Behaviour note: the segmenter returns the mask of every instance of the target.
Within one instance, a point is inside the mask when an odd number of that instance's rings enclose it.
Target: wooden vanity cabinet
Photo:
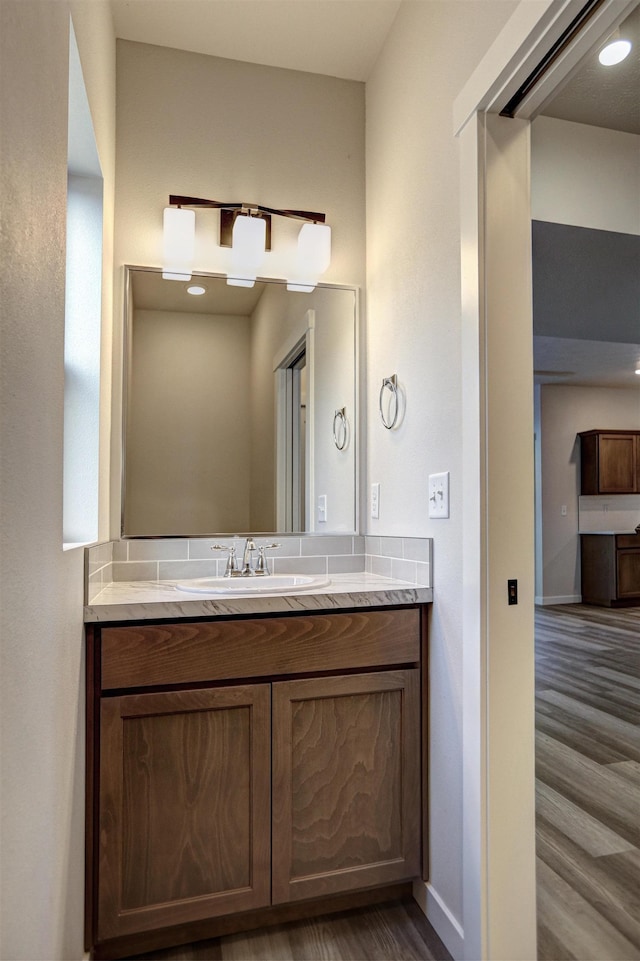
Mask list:
[[[640,431],[602,431],[595,430],[580,433],[581,445],[581,494],[588,495],[621,494],[640,493]]]
[[[95,957],[118,957],[223,933],[213,922],[235,916],[255,919],[256,910],[277,911],[277,906],[391,884],[421,875],[421,659],[423,612],[419,606],[335,613],[99,627],[88,629],[88,751],[87,946]]]

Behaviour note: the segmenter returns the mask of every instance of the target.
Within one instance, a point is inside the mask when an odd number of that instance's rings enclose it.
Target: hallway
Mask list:
[[[536,733],[538,896],[538,958],[542,961],[576,958],[582,961],[640,960],[640,608],[612,609],[575,605],[537,608],[536,619]]]

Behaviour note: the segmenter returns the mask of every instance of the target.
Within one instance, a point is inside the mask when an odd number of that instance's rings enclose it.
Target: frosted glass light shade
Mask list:
[[[600,63],[606,66],[613,66],[623,61],[629,54],[632,46],[630,41],[622,39],[616,39],[604,46],[598,56]]]
[[[231,266],[227,276],[227,284],[232,285],[249,287],[253,286],[265,255],[266,233],[266,223],[263,218],[238,215],[233,226],[232,239]]]
[[[182,208],[168,207],[164,209],[163,220],[163,279],[186,281],[190,280],[193,268],[195,244],[195,211]]]
[[[331,258],[331,226],[324,224],[305,223],[301,228],[298,239],[295,267],[287,284],[287,290],[309,292],[314,289],[318,282],[319,278],[329,267]]]

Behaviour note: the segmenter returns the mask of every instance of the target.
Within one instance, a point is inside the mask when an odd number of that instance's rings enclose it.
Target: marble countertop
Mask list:
[[[180,581],[154,581],[114,582],[106,586],[84,609],[84,622],[111,622],[165,618],[184,618],[325,610],[433,602],[433,589],[365,572],[333,575],[328,585],[294,593],[249,595],[189,594],[177,590],[176,586]]]

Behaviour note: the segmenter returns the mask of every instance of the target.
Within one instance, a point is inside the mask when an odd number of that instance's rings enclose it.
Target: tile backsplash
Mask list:
[[[430,587],[432,572],[432,540],[427,538],[375,537],[356,535],[277,535],[278,546],[267,551],[271,572],[278,574],[325,574],[368,572],[406,581],[412,584]],[[226,548],[235,543],[240,557],[245,538],[222,537],[218,538],[166,538],[113,541],[86,549],[86,590],[87,604],[91,602],[106,585],[114,581],[171,580],[223,575],[226,563],[226,551],[212,551],[212,547],[218,544]],[[256,536],[256,545],[273,542],[270,538]]]

